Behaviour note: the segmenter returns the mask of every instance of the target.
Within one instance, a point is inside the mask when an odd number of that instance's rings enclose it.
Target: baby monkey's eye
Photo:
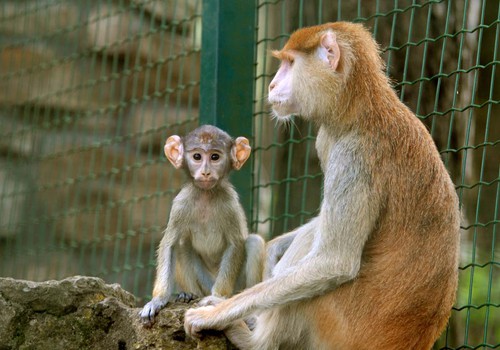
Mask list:
[[[197,153],[193,154],[193,159],[197,161],[201,160],[202,156],[200,155],[202,154]]]
[[[211,155],[211,160],[216,161],[220,159],[220,155],[215,153]]]

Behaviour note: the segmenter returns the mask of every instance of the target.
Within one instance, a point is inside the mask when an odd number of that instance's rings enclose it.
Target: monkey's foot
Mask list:
[[[177,302],[189,303],[191,301],[198,298],[198,296],[192,293],[184,292],[180,292],[176,299],[174,300]]]

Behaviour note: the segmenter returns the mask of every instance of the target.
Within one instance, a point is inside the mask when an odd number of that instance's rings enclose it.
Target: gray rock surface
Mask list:
[[[225,337],[220,334],[211,334],[198,341],[186,337],[183,327],[183,317],[185,310],[193,305],[181,304],[173,304],[162,310],[151,328],[145,328],[141,323],[138,316],[140,309],[135,307],[135,297],[116,284],[109,285],[99,278],[76,276],[59,281],[34,282],[9,278],[0,278],[0,350],[15,349],[49,349],[53,350],[64,349],[120,349],[227,349]]]

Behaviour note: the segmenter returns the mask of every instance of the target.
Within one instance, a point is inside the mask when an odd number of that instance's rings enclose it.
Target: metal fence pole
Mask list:
[[[250,139],[253,135],[252,127],[254,81],[254,68],[256,25],[256,1],[252,0],[239,1],[231,0],[203,0],[202,44],[201,57],[200,108],[200,124],[210,124],[215,125],[229,133],[233,137],[244,136]],[[251,206],[252,202],[251,193],[252,177],[251,160],[239,172],[233,172],[231,181],[235,185],[248,218],[251,218]]]

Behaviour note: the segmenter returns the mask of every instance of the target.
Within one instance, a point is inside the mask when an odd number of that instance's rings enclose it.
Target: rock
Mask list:
[[[135,308],[135,297],[116,284],[109,285],[99,278],[77,276],[58,281],[34,282],[9,278],[0,278],[0,349],[63,349],[67,350],[98,349],[202,349],[227,349],[226,340],[222,334],[211,334],[198,341],[187,338],[183,328],[183,316],[186,309],[192,306],[188,304],[173,304],[161,311],[152,327],[148,329],[142,325],[138,316],[140,308]]]

